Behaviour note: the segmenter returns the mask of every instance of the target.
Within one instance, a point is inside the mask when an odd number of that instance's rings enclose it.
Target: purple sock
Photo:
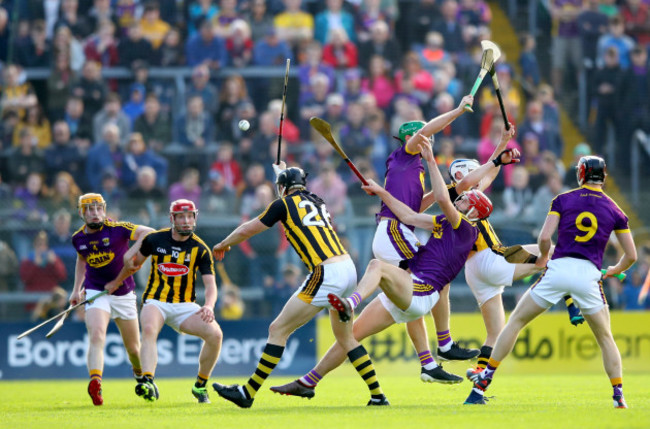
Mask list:
[[[486,367],[483,371],[485,378],[490,379],[494,378],[493,377],[493,375],[497,368],[489,364],[488,363]]]
[[[438,331],[437,333],[438,347],[441,348],[452,342],[452,340],[449,329],[445,331]]]
[[[434,363],[430,350],[427,350],[423,352],[418,354],[418,356],[420,360],[421,366],[425,367],[424,366],[431,363]]]
[[[349,301],[353,309],[354,309],[359,305],[362,300],[361,295],[358,293],[356,292],[351,295],[351,296],[347,298]]]
[[[299,379],[299,381],[306,385],[310,387],[315,387],[322,378],[315,370],[312,370],[304,376]]]
[[[622,388],[622,384],[618,384],[614,386],[613,387],[613,395],[616,396],[621,396],[623,395]]]

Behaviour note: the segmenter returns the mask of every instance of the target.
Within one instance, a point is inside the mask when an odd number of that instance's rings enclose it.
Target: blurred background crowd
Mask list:
[[[308,118],[319,115],[331,124],[335,137],[365,176],[381,182],[386,158],[399,144],[392,137],[403,121],[426,120],[456,107],[479,72],[482,38],[500,42],[505,56],[495,65],[509,117],[519,132],[509,146],[521,149],[522,163],[505,167],[489,191],[496,208],[492,221],[504,244],[533,243],[554,195],[576,186],[575,163],[581,156],[593,153],[605,155],[613,178],[629,188],[635,166],[632,147],[649,147],[646,135],[650,130],[650,79],[648,53],[650,38],[650,2],[646,0],[549,0],[545,1],[423,0],[0,0],[1,121],[0,126],[0,318],[24,318],[38,300],[52,292],[52,301],[61,303],[74,278],[75,253],[69,238],[82,224],[75,207],[80,193],[100,192],[108,202],[109,217],[159,228],[169,226],[168,202],[181,197],[195,201],[200,211],[197,233],[211,246],[241,222],[259,214],[275,197],[271,164],[275,160],[286,58],[292,61],[282,142],[283,159],[290,165],[300,165],[309,173],[308,188],[323,197],[361,275],[370,257],[378,200],[367,196],[333,149],[309,127]],[[220,311],[223,318],[274,315],[303,279],[304,270],[278,227],[233,249],[220,268]],[[477,94],[474,114],[464,115],[436,136],[434,152],[443,175],[454,158],[467,157],[486,162],[500,139],[503,123],[489,78]],[[650,300],[638,302],[637,297],[650,263],[650,244],[638,239],[640,258],[624,284],[612,279],[606,289],[612,308],[650,309]],[[477,307],[461,275],[452,291],[453,309],[471,311]],[[606,254],[608,263],[617,259],[618,248],[613,244]],[[243,118],[252,126],[243,132],[236,125]],[[147,267],[138,276],[139,289],[144,287]],[[636,174],[647,184],[648,169]],[[515,303],[515,295],[506,295],[507,306]],[[577,145],[575,134],[585,136]]]

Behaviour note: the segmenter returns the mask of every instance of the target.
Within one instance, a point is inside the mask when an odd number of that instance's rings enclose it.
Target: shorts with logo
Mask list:
[[[306,303],[319,307],[333,309],[326,296],[331,293],[343,297],[347,297],[353,293],[357,283],[357,275],[355,266],[351,258],[346,259],[335,263],[317,265],[312,272],[308,274],[305,280],[300,287],[293,295],[300,299]]]
[[[136,296],[134,292],[131,292],[122,296],[108,295],[104,295],[85,305],[85,310],[87,311],[91,309],[99,309],[108,313],[112,319],[137,320],[137,311]],[[86,300],[100,293],[102,291],[87,289],[86,292]]]
[[[372,250],[375,258],[399,267],[399,263],[403,260],[410,260],[416,253],[420,244],[418,239],[413,231],[399,221],[392,219],[381,219],[376,230],[372,245]]]
[[[590,261],[576,258],[565,257],[548,261],[547,267],[538,281],[531,287],[530,294],[534,301],[542,307],[549,308],[562,299],[565,295],[570,294],[577,305],[585,315],[593,314],[601,310],[607,303],[602,286],[600,270]]]
[[[468,259],[465,265],[465,275],[466,281],[478,302],[479,306],[481,306],[490,299],[503,293],[504,287],[512,285],[515,268],[515,264],[508,263],[502,255],[496,253],[489,249],[485,249],[476,253]]]
[[[164,318],[164,322],[178,332],[181,332],[180,328],[181,324],[191,316],[199,311],[201,307],[197,304],[193,302],[173,303],[164,302],[153,299],[147,299],[143,306],[143,308],[150,305],[156,307],[160,312]]]
[[[427,314],[435,306],[439,299],[439,291],[433,291],[429,294],[425,295],[413,295],[411,303],[406,310],[402,310],[398,307],[382,292],[378,296],[382,304],[392,317],[396,323],[405,323],[418,319],[422,316]],[[411,278],[413,282],[421,285],[425,283],[411,272]]]

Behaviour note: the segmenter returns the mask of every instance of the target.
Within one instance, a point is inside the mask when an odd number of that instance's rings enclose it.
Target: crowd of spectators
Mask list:
[[[282,158],[309,171],[309,188],[324,198],[344,241],[362,271],[369,257],[377,202],[360,191],[357,180],[323,139],[310,128],[308,118],[319,115],[332,125],[333,134],[366,177],[383,178],[386,157],[398,145],[391,137],[403,121],[425,120],[454,108],[470,87],[480,67],[480,40],[490,37],[491,9],[484,0],[324,0],[156,0],[30,0],[0,2],[0,59],[2,66],[0,141],[0,238],[10,245],[0,246],[0,259],[8,248],[21,263],[19,286],[6,280],[17,273],[0,273],[0,289],[32,290],[24,271],[33,276],[46,269],[51,283],[69,288],[74,274],[74,255],[67,243],[80,223],[76,215],[76,198],[83,192],[102,192],[111,217],[159,227],[166,226],[168,201],[183,197],[195,201],[201,213],[199,233],[208,243],[222,238],[235,224],[259,214],[274,197],[272,162],[276,155],[285,59],[291,59],[292,76],[282,137]],[[506,58],[496,68],[510,120],[519,131],[511,146],[522,150],[522,164],[506,167],[490,190],[497,209],[494,222],[523,225],[505,238],[520,242],[534,240],[531,232],[542,223],[550,200],[567,186],[575,186],[573,167],[566,168],[560,160],[565,149],[554,92],[562,88],[565,63],[554,62],[553,86],[543,83],[535,54],[535,38],[525,37],[520,63],[524,85],[517,84],[515,58]],[[625,85],[625,100],[638,108],[624,120],[647,125],[650,82],[647,78],[647,25],[629,26],[625,13],[639,9],[648,16],[646,3],[630,0],[604,22],[599,38],[591,34],[594,67],[594,99],[599,101],[598,115],[602,123],[621,120],[606,87]],[[443,173],[455,157],[473,157],[485,163],[499,139],[503,123],[491,86],[486,84],[477,96],[474,115],[464,115],[436,137],[436,157]],[[280,231],[240,245],[226,263],[238,285],[273,291],[295,286],[299,265]],[[570,21],[577,26],[584,14],[603,14],[590,0],[580,14],[570,14],[562,5],[583,2],[551,0],[553,14],[566,27]],[[40,68],[50,70],[46,80],[27,80],[29,71]],[[278,73],[254,75],[242,73],[252,66],[268,67]],[[130,78],[105,78],[106,70],[125,68]],[[177,70],[182,82],[164,77],[159,71]],[[557,42],[581,33],[572,27],[571,32],[559,31]],[[251,122],[250,130],[242,131],[236,125],[242,118]],[[228,301],[236,304],[242,299],[233,291]],[[603,143],[596,137],[593,150],[600,151]],[[557,48],[572,51],[574,44],[565,44]],[[585,143],[579,153],[592,151]],[[615,63],[616,73],[606,71]]]

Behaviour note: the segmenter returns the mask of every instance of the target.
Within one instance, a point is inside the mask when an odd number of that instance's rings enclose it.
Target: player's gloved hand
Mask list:
[[[494,159],[492,161],[497,168],[502,165],[506,165],[520,162],[519,158],[520,154],[517,149],[505,149]]]
[[[286,169],[286,164],[284,161],[279,161],[281,162],[278,164],[273,163],[272,166],[277,179],[277,177],[282,171]]]

